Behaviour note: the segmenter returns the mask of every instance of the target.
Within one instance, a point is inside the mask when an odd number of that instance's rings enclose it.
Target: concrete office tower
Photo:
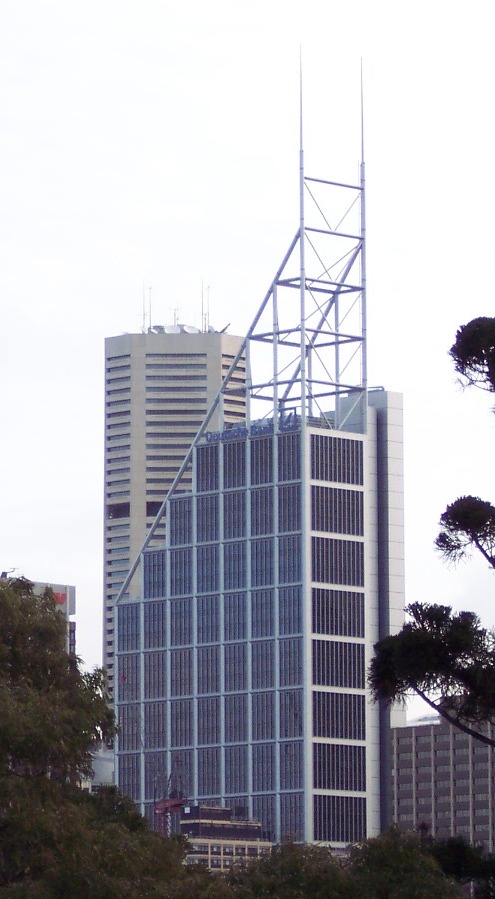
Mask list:
[[[189,326],[178,325],[167,327],[155,326],[143,333],[127,334],[109,338],[105,342],[105,459],[103,663],[108,673],[109,690],[113,693],[114,641],[114,602],[132,563],[139,553],[148,532],[196,434],[217,394],[223,379],[239,349],[242,339],[210,329],[203,333]],[[235,394],[225,399],[222,413],[226,422],[235,423],[245,418],[245,395]],[[239,386],[244,387],[245,361],[240,357],[234,377]],[[127,592],[132,599],[139,595],[139,580],[136,576],[130,583]],[[157,528],[155,538],[163,540],[165,523],[162,519]],[[187,488],[189,475],[185,473],[181,490]],[[217,426],[218,413],[212,423]]]
[[[183,493],[179,482],[166,500],[167,531],[162,547],[144,551],[141,563],[142,596],[134,601],[125,598],[125,582],[118,602],[117,781],[153,822],[156,800],[182,794],[192,804],[229,806],[262,823],[264,838],[328,842],[337,848],[378,833],[389,815],[391,753],[388,715],[370,702],[365,676],[374,641],[402,625],[404,604],[403,553],[402,406],[400,395],[367,388],[365,338],[364,178],[356,187],[304,178],[301,163],[300,226],[241,347],[247,363],[246,419],[241,426],[213,428],[207,418],[190,451],[191,477]],[[228,374],[220,394],[226,400],[233,388]],[[311,220],[303,207],[306,188],[311,201]],[[327,192],[334,198],[329,212]],[[328,222],[341,222],[334,231]]]
[[[474,844],[481,845],[489,852],[495,852],[495,810],[494,805],[495,785],[494,748],[482,743],[452,726],[437,716],[432,715],[392,730],[393,746],[393,818],[403,828],[415,830],[424,825],[432,835],[441,840],[458,834]],[[493,739],[495,735],[495,728],[487,723],[482,728],[483,734]]]

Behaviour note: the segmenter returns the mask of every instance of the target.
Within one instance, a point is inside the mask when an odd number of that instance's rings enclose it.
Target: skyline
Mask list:
[[[4,212],[1,233],[3,467],[2,472],[2,571],[15,567],[29,578],[77,585],[78,652],[90,667],[101,659],[104,337],[141,330],[144,296],[151,290],[153,323],[201,323],[201,284],[208,291],[210,324],[243,335],[297,226],[299,43],[303,46],[306,172],[315,177],[355,179],[359,157],[359,60],[364,58],[365,150],[367,173],[369,382],[405,394],[406,601],[428,600],[474,609],[491,625],[492,574],[478,561],[449,570],[432,549],[440,512],[462,492],[495,498],[491,461],[495,426],[491,398],[477,391],[459,392],[448,353],[458,327],[476,316],[493,314],[493,299],[486,284],[493,236],[490,216],[494,187],[488,180],[494,148],[488,115],[493,70],[483,4],[474,4],[469,20],[459,4],[415,5],[415,18],[399,15],[393,3],[378,3],[372,13],[359,3],[334,12],[315,2],[298,15],[295,6],[254,4],[248,12],[214,2],[207,13],[195,2],[182,11],[152,1],[142,8],[110,2],[68,8],[56,0],[48,6],[7,3],[1,14],[2,82],[10,84],[0,109],[2,140],[1,191]]]

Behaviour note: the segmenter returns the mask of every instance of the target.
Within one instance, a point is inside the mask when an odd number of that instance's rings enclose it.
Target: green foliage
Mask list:
[[[80,775],[90,771],[92,741],[113,732],[113,716],[104,697],[102,672],[80,673],[77,661],[65,652],[65,624],[48,591],[42,598],[34,596],[30,582],[24,580],[0,581],[0,894],[8,899],[123,899],[179,899],[193,881],[184,865],[185,846],[182,840],[167,839],[151,832],[131,801],[111,787],[93,796],[74,786]],[[208,885],[211,879],[208,872],[195,873],[194,883]]]
[[[299,845],[288,843],[276,848],[272,855],[236,868],[227,875],[226,882],[230,892],[219,891],[219,899],[257,899],[262,896],[277,899],[365,899],[456,899],[459,895],[458,889],[442,872],[439,866],[417,835],[402,832],[395,827],[376,838],[368,840],[352,848],[349,857],[337,857],[329,847]]]
[[[441,517],[440,522],[442,529],[435,542],[435,546],[448,560],[456,562],[464,558],[474,546],[479,551],[490,565],[495,568],[495,508],[492,504],[477,497],[463,496],[448,506],[446,510]]]
[[[471,881],[490,878],[495,874],[495,856],[486,853],[481,846],[472,846],[461,834],[441,840],[435,839],[426,834],[422,839],[422,844],[436,860],[445,874],[452,877],[460,883],[467,883]]]
[[[50,590],[41,597],[35,596],[29,581],[19,579],[11,581],[0,581],[0,752],[0,769],[13,768],[19,772],[36,775],[47,774],[64,780],[91,772],[90,752],[93,741],[113,732],[113,718],[104,695],[102,672],[81,673],[75,660],[65,652],[65,623],[54,602]]]
[[[470,730],[463,722],[479,723],[490,720],[495,716],[495,648],[493,634],[482,627],[477,616],[470,612],[453,613],[450,607],[416,603],[407,608],[411,618],[397,635],[385,637],[375,645],[375,655],[370,665],[369,682],[375,699],[390,703],[396,700],[404,700],[412,690],[424,698],[429,694],[440,694],[440,701],[426,700],[446,719],[492,746],[492,741],[484,735]]]
[[[495,318],[479,317],[460,328],[457,332],[455,342],[449,351],[454,362],[456,371],[464,378],[467,385],[474,385],[495,393]]]
[[[392,827],[378,838],[367,840],[351,849],[350,860],[350,870],[358,890],[358,895],[367,899],[437,899],[454,899],[460,895],[458,889],[443,873],[435,860],[423,845],[419,835]]]
[[[353,899],[358,897],[347,870],[338,861],[328,848],[318,846],[298,845],[291,843],[285,843],[273,850],[272,854],[260,860],[235,869],[228,875],[227,881],[232,891],[230,895],[239,899],[256,899],[256,897],[271,897],[283,899]]]

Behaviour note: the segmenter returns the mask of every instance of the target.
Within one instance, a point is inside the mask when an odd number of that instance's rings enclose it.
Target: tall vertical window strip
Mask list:
[[[246,505],[246,495],[245,491],[239,491],[226,493],[223,498],[224,516],[224,535],[225,539],[245,537],[247,530]]]
[[[247,639],[247,615],[246,606],[247,598],[245,593],[234,593],[232,594],[226,594],[224,600],[224,640],[228,642]]]
[[[219,443],[201,445],[197,449],[197,463],[196,467],[197,485],[197,492],[202,493],[217,490],[219,485],[219,472],[218,461]]]
[[[301,470],[301,456],[300,432],[291,432],[286,434],[279,434],[278,439],[279,465],[279,482],[290,481],[299,479]]]
[[[171,702],[171,743],[172,747],[178,747],[191,746],[193,742],[193,699],[175,700]]]
[[[227,590],[241,589],[246,587],[246,577],[247,573],[246,560],[246,542],[238,542],[228,543],[224,544],[224,588]]]
[[[198,671],[198,679],[197,690],[198,694],[214,693],[218,692],[220,688],[220,647],[216,645],[199,647],[197,651]]]
[[[253,638],[260,638],[272,636],[274,632],[275,621],[274,620],[274,589],[253,591],[251,595],[251,625]]]
[[[192,649],[181,649],[179,650],[174,650],[170,653],[171,675],[170,673],[171,685],[171,696],[181,696],[192,695],[193,688]]]
[[[188,548],[186,549],[175,549],[170,551],[170,571],[171,575],[170,586],[170,591],[172,596],[178,596],[192,593],[192,550]]]
[[[144,705],[144,721],[145,747],[154,749],[162,747],[166,739],[166,702],[151,702]]]
[[[166,643],[166,605],[165,601],[149,601],[144,604],[144,648],[147,649],[165,647]]]
[[[170,535],[170,545],[175,546],[179,545],[190,544],[192,540],[192,497],[174,497],[170,500],[169,507]]]
[[[284,690],[280,692],[280,738],[296,738],[303,736],[303,721],[302,690]]]
[[[198,792],[200,796],[205,796],[220,793],[220,748],[206,748],[198,750]]]
[[[364,533],[363,492],[356,490],[348,490],[341,488],[333,488],[314,484],[311,489],[311,506],[312,530],[317,531],[346,534],[361,537]]]
[[[273,641],[260,641],[252,644],[252,683],[253,689],[264,689],[273,687],[275,681],[274,658],[274,646]]]
[[[219,587],[218,558],[219,552],[219,548],[217,544],[207,545],[197,547],[197,589],[198,593],[213,592],[218,591]]]
[[[304,761],[303,740],[295,742],[282,742],[279,747],[280,755],[280,783],[281,789],[300,789],[303,785],[303,769]]]
[[[303,820],[304,822],[304,794],[301,792],[291,793],[282,794],[280,797],[280,810],[283,834],[288,838],[296,842],[302,842],[304,839]]]
[[[279,633],[283,635],[298,634],[302,632],[302,590],[301,586],[292,586],[279,589]]]
[[[260,437],[252,439],[251,444],[251,485],[270,484],[273,480],[273,437]]]
[[[252,699],[253,740],[269,740],[274,738],[275,718],[275,692],[262,692],[253,694]]]
[[[301,580],[301,539],[300,535],[290,535],[279,536],[279,580],[280,584],[287,584],[297,582]]]
[[[144,699],[158,699],[166,696],[166,653],[158,651],[146,652],[143,657],[144,661]]]
[[[296,483],[296,484],[281,485],[278,489],[278,497],[279,511],[278,515],[279,521],[279,530],[281,533],[300,530],[301,526],[301,485]]]
[[[233,694],[225,696],[224,701],[225,725],[225,743],[237,743],[246,741],[247,737],[247,730],[248,710],[247,705],[248,697],[246,693]]]
[[[219,744],[221,741],[221,735],[220,724],[221,720],[220,711],[220,697],[206,697],[198,699],[198,744]]]
[[[170,638],[171,646],[175,646],[188,645],[192,643],[192,598],[186,598],[182,599],[170,599]]]
[[[364,593],[342,590],[333,590],[321,588],[313,588],[312,595],[313,633],[355,637],[364,638]]]
[[[158,598],[164,596],[164,589],[166,581],[166,553],[162,550],[158,551],[146,551],[143,555],[144,598]]]
[[[251,580],[253,586],[261,586],[273,584],[274,578],[274,565],[273,538],[260,539],[253,540],[251,544]]]
[[[198,597],[197,602],[197,643],[214,643],[218,641],[220,637],[220,623],[219,606],[220,602],[218,596],[209,596],[205,597]]]
[[[124,793],[136,802],[139,798],[140,792],[140,755],[136,753],[134,754],[125,754],[119,755],[119,784],[123,793]]]
[[[257,536],[273,533],[273,514],[274,508],[273,487],[264,487],[251,489],[251,534]]]
[[[302,638],[281,639],[279,646],[280,658],[280,687],[297,686],[302,684],[303,675],[302,656]]]
[[[271,742],[267,743],[254,744],[252,756],[253,762],[252,774],[253,780],[253,789],[255,792],[262,791],[270,791],[274,789],[275,785],[275,744]]]
[[[246,644],[242,643],[227,644],[224,648],[225,674],[225,692],[244,691],[247,687],[247,649]]]
[[[245,793],[248,788],[247,783],[248,764],[247,755],[247,747],[242,745],[225,747],[225,789],[227,793],[234,794]]]
[[[246,480],[246,441],[233,441],[223,443],[223,472],[224,488],[226,489],[245,486]]]
[[[120,703],[125,703],[138,700],[140,691],[140,677],[139,656],[138,652],[126,655],[121,655],[119,659],[119,675],[118,694]]]
[[[358,586],[364,586],[364,544],[359,541],[340,540],[322,537],[312,537],[312,581],[323,583],[331,583],[339,585]]]
[[[122,604],[118,606],[118,646],[119,652],[136,651],[139,647],[139,614],[140,608],[138,603]]]
[[[119,749],[122,751],[136,751],[140,749],[140,707],[138,703],[119,706],[118,724],[119,728]]]
[[[218,509],[219,498],[217,494],[197,496],[197,542],[210,542],[218,539],[218,524],[219,520]]]
[[[361,485],[363,484],[363,441],[331,436],[324,434],[311,434],[311,476],[315,480]]]

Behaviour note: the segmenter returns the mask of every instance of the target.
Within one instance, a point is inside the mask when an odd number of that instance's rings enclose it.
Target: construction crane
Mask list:
[[[154,798],[154,830],[167,836],[171,836],[174,829],[172,818],[173,814],[180,814],[182,810],[188,803],[185,793],[181,772],[180,759],[178,754],[173,754],[172,761],[171,771],[166,781],[164,793],[161,798]]]

